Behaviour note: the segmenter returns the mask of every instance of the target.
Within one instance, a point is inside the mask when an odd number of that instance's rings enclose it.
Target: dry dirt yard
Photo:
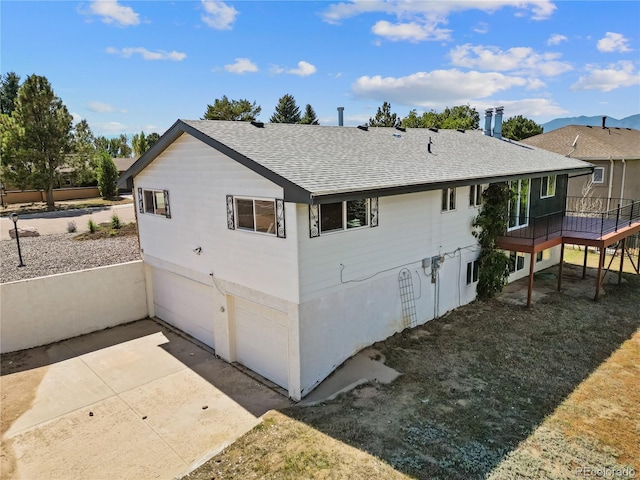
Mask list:
[[[566,266],[563,281],[569,294],[554,291],[556,267],[536,277],[536,287],[550,291],[530,309],[495,301],[473,303],[415,329],[405,331],[373,346],[386,357],[386,363],[403,374],[389,385],[367,384],[328,402],[311,407],[298,406],[267,414],[265,422],[185,478],[192,480],[231,479],[342,478],[357,479],[392,478],[455,479],[490,478],[573,479],[600,473],[606,478],[637,478],[640,470],[640,276],[626,274],[624,283],[605,285],[606,295],[597,303],[593,301],[593,279],[579,280],[580,268]]]

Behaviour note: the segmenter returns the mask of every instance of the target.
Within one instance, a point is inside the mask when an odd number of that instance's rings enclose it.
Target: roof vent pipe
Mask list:
[[[433,138],[429,137],[429,141],[427,145],[428,149],[428,153],[432,153],[431,150],[431,145],[433,144],[432,139]]]
[[[504,107],[496,107],[495,112],[495,119],[494,123],[493,136],[498,139],[502,139],[502,120]]]
[[[488,136],[492,136],[492,128],[491,126],[493,113],[493,109],[490,108],[485,110],[485,118],[484,135]]]
[[[602,129],[605,129],[606,127],[606,122],[607,116],[602,116]]]
[[[344,107],[337,107],[338,115],[338,126],[344,126],[344,116],[343,118]]]

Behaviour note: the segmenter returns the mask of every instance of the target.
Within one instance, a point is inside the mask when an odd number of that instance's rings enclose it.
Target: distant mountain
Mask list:
[[[583,125],[602,126],[602,116],[593,116],[589,117],[585,116],[578,116],[580,117],[559,118],[543,124],[544,132],[547,133],[556,129],[569,125]],[[640,130],[640,114],[636,114],[619,120],[611,117],[607,117],[606,122],[606,126],[611,127],[630,128]]]

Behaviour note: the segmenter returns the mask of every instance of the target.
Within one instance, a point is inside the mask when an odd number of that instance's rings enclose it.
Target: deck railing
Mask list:
[[[587,234],[600,237],[630,226],[634,223],[640,222],[640,202],[626,199],[590,199],[598,202],[584,202],[585,198],[577,197],[568,197],[567,204],[573,208],[534,217],[509,217],[509,225],[519,223],[522,227],[511,227],[504,235],[508,237],[534,240],[544,240],[563,235]],[[617,207],[608,209],[602,208],[608,203]]]

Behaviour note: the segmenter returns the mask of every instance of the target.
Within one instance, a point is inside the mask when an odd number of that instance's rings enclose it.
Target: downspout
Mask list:
[[[620,193],[620,200],[624,199],[624,188],[625,184],[626,168],[626,163],[625,159],[621,159],[622,165],[623,166]]]
[[[609,211],[612,192],[613,177],[614,167],[614,161],[610,156],[609,158],[610,165],[609,180],[608,194],[607,203],[607,211]]]

